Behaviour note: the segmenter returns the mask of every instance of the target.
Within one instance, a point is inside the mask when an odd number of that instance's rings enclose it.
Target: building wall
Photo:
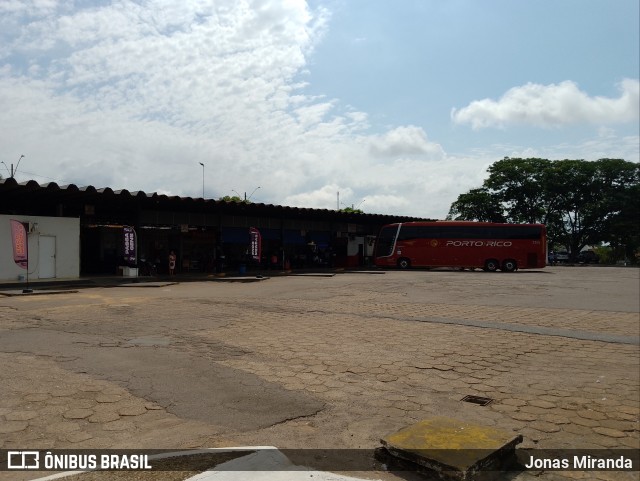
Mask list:
[[[78,278],[80,271],[80,218],[32,216],[18,215],[0,215],[0,281],[17,281],[21,275],[26,277],[27,271],[19,267],[13,260],[13,253],[10,220],[16,220],[29,225],[28,240],[29,267],[28,271],[29,279],[50,278]],[[48,248],[53,255],[47,260],[43,259]]]

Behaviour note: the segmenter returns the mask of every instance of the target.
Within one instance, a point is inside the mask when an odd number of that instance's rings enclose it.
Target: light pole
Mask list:
[[[352,203],[350,207],[353,210],[359,210],[359,208],[366,200],[366,198],[356,205]],[[344,208],[349,208],[349,205],[344,203],[345,202],[340,202],[340,204],[338,206],[338,210],[340,210],[340,205],[342,205],[346,207]]]
[[[244,201],[245,203],[251,199],[253,195],[257,190],[261,188],[260,186],[257,186],[249,196],[247,199],[247,194],[245,190],[244,194]],[[231,191],[235,193],[241,200],[242,202],[242,195],[238,192],[237,191],[232,189]]]
[[[9,173],[10,174],[10,178],[14,178],[15,174],[17,173],[19,164],[22,158],[24,158],[24,155],[21,155],[17,163],[15,170],[13,164],[11,164],[11,168],[9,171],[9,169],[5,163],[3,161],[1,162],[5,167]]]
[[[262,187],[259,186],[257,187],[256,187],[250,195],[248,199],[247,200],[246,193],[245,191],[245,201],[249,200],[249,202],[255,192]]]
[[[242,195],[238,192],[236,190],[232,189],[231,191],[236,194],[237,194],[238,200],[239,198],[241,202],[242,200]],[[245,199],[246,197],[246,192],[245,194]]]
[[[203,200],[205,196],[205,189],[204,185],[205,181],[205,164],[201,162],[198,163],[202,166],[202,196]]]

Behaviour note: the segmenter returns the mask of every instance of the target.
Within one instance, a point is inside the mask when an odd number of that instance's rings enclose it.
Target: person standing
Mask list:
[[[174,275],[175,273],[176,259],[176,255],[174,251],[171,251],[169,257],[169,275]]]

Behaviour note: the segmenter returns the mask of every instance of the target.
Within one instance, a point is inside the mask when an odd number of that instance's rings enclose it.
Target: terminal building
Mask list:
[[[376,235],[384,224],[424,219],[411,217],[344,212],[335,210],[303,208],[257,203],[231,202],[211,199],[171,196],[154,193],[51,183],[40,184],[34,180],[18,183],[13,177],[0,181],[0,280],[14,281],[28,274],[13,261],[10,220],[22,222],[27,232],[29,255],[29,278],[70,278],[94,275],[147,274],[150,268],[161,275],[168,272],[168,255],[173,251],[177,257],[176,272],[192,272],[211,273],[229,271],[314,268],[319,267],[352,268],[370,265]],[[261,240],[261,254],[254,258],[250,249],[250,228],[258,229]],[[125,231],[135,232],[135,259],[126,257]]]

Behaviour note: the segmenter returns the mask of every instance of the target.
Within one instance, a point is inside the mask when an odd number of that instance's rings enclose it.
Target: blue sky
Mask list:
[[[202,196],[203,162],[206,198],[254,191],[254,202],[335,209],[338,190],[343,204],[358,204],[366,212],[443,218],[458,195],[482,184],[488,165],[506,156],[594,159],[611,156],[639,163],[639,3],[635,0],[598,1],[498,0],[407,0],[396,2],[377,0],[205,0],[185,2],[178,0],[3,0],[0,7],[0,159],[8,166],[24,154],[16,178],[161,192],[185,196]]]
[[[498,99],[509,89],[529,83],[548,85],[571,80],[589,96],[618,97],[617,84],[624,78],[637,78],[639,69],[638,2],[572,1],[517,1],[511,0],[480,2],[455,0],[443,2],[415,1],[398,2],[401,8],[391,9],[388,2],[365,0],[329,3],[334,12],[326,36],[317,48],[311,61],[310,92],[348,100],[369,114],[374,129],[409,123],[423,127],[429,136],[443,143],[449,141],[463,147],[483,146],[490,142],[507,142],[515,137],[525,142],[531,137],[537,142],[548,136],[558,139],[589,134],[582,128],[573,133],[570,129],[533,131],[529,129],[484,129],[475,133],[445,120],[452,108],[460,109],[477,99]],[[628,133],[637,132],[637,124],[628,126]]]

